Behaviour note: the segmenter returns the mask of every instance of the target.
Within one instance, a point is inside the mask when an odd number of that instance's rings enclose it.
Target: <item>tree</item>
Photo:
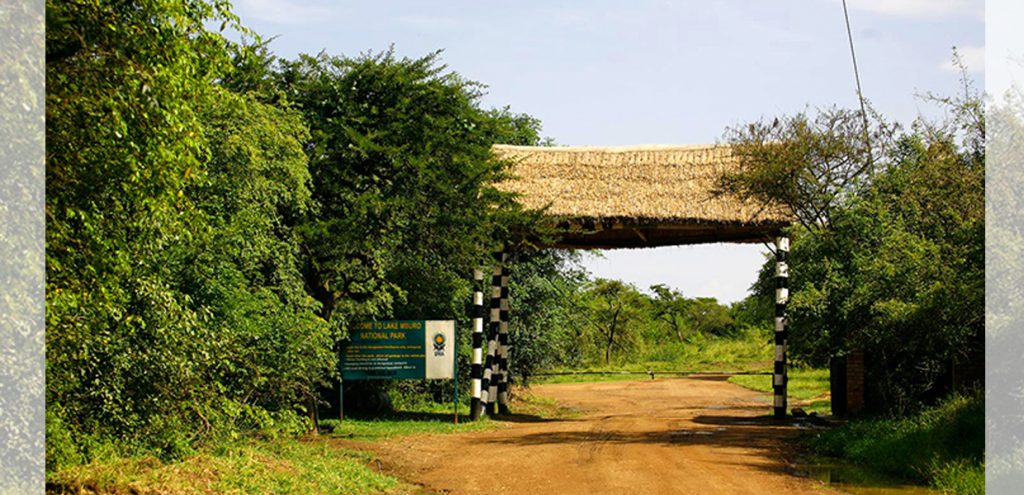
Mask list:
[[[721,175],[718,182],[718,193],[756,199],[763,203],[792,211],[801,225],[810,230],[827,225],[834,211],[843,206],[853,188],[873,174],[877,167],[877,158],[885,156],[897,127],[884,121],[875,113],[866,116],[859,111],[834,108],[821,109],[814,117],[804,113],[761,121],[727,129],[725,139],[739,163],[738,170]]]
[[[318,213],[303,225],[306,285],[322,305],[321,315],[340,330],[353,318],[384,317],[449,317],[460,314],[469,292],[468,267],[485,265],[491,253],[502,249],[514,225],[523,219],[511,197],[491,186],[504,172],[505,165],[491,156],[490,145],[505,140],[536,141],[537,120],[505,111],[485,111],[479,108],[480,87],[439,65],[438,52],[419,59],[399,59],[390,51],[351,59],[320,54],[283,63],[278,76],[283,93],[300,108],[312,134],[306,144]]]
[[[593,285],[588,289],[588,296],[591,300],[591,311],[594,328],[600,339],[606,364],[610,363],[612,348],[628,349],[634,332],[634,327],[641,314],[642,309],[643,297],[634,287],[619,280],[610,280],[598,278],[593,281]]]
[[[528,383],[529,378],[536,370],[566,367],[581,364],[583,356],[582,341],[587,321],[583,316],[585,310],[582,299],[582,294],[586,280],[586,273],[579,264],[580,254],[574,251],[556,250],[539,251],[518,253],[514,262],[514,270],[510,279],[510,340],[513,346],[510,359],[510,372],[522,378],[523,383]]]
[[[716,298],[700,297],[691,300],[686,312],[686,316],[692,329],[699,334],[722,336],[728,333],[733,328],[733,320],[729,312],[728,308],[718,303]]]
[[[979,350],[983,325],[984,123],[976,97],[968,90],[966,100],[942,100],[955,106],[952,121],[935,124],[919,121],[914,127],[871,154],[848,154],[845,150],[867,149],[856,131],[776,134],[787,141],[766,145],[762,126],[751,126],[751,135],[735,139],[742,149],[752,146],[756,153],[740,152],[748,160],[742,172],[726,179],[748,193],[793,206],[803,226],[790,231],[793,239],[790,261],[790,354],[797,360],[821,366],[855,348],[868,352],[868,391],[875,406],[906,411],[947,391],[950,365]],[[763,300],[771,299],[774,260],[767,261],[754,288]],[[836,175],[829,159],[845,156]],[[820,153],[821,146],[836,153]]]
[[[206,31],[205,24],[234,20],[219,4],[158,2],[138,4],[47,3],[46,131],[47,301],[47,402],[51,405],[48,426],[61,423],[71,432],[59,431],[80,447],[89,435],[110,436],[157,445],[165,452],[178,452],[202,426],[194,405],[178,400],[204,383],[200,367],[191,357],[203,355],[204,312],[190,306],[188,296],[175,286],[173,273],[182,265],[176,248],[189,242],[199,219],[185,192],[198,178],[207,154],[200,109],[215,99],[212,82],[227,69],[224,38]],[[68,447],[68,460],[78,454]],[[62,456],[54,450],[54,462]]]
[[[282,101],[276,106],[221,86],[233,69],[230,56],[236,48],[205,26],[235,20],[223,4],[145,2],[133,4],[52,4],[48,10],[47,125],[47,341],[47,469],[88,460],[108,445],[123,452],[151,452],[166,458],[180,456],[209,440],[253,428],[294,429],[297,409],[305,395],[334,368],[330,328],[316,315],[320,305],[305,293],[295,225],[313,209],[304,145],[310,135],[297,113]]]
[[[687,328],[687,317],[691,303],[679,292],[663,284],[657,284],[650,287],[655,296],[651,301],[654,318],[668,327],[672,335],[680,342],[684,342]]]

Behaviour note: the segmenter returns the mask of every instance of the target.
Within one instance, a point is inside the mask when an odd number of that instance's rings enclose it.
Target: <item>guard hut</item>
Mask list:
[[[788,297],[786,256],[790,247],[783,231],[795,218],[785,209],[744,198],[715,194],[716,184],[723,173],[736,170],[740,162],[727,145],[661,145],[618,147],[539,147],[496,145],[493,150],[497,156],[511,163],[511,178],[497,186],[502,190],[517,193],[519,202],[528,209],[544,209],[558,229],[557,239],[548,247],[582,249],[617,249],[728,242],[774,244],[777,258],[774,393],[774,413],[778,418],[786,415],[786,330],[785,307]],[[507,325],[507,283],[503,272],[497,272],[491,293],[497,298],[490,315],[496,331]],[[494,374],[504,379],[506,370],[496,370]],[[495,361],[504,362],[504,356],[495,356]]]

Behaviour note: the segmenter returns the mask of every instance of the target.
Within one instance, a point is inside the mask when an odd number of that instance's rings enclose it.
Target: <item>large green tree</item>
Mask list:
[[[174,457],[217,436],[249,428],[293,424],[295,408],[332,366],[330,328],[315,315],[320,305],[305,293],[295,226],[313,207],[304,145],[309,135],[299,116],[282,101],[275,107],[221,86],[233,69],[229,55],[237,49],[206,26],[235,22],[223,3],[153,1],[115,4],[53,3],[47,10],[47,335],[48,468],[89,459],[111,444],[123,451],[142,449]]]
[[[383,317],[441,318],[461,315],[469,295],[471,268],[487,264],[491,253],[504,248],[514,228],[527,223],[510,196],[495,189],[492,183],[503,176],[506,165],[493,158],[489,147],[496,142],[536,143],[539,124],[531,118],[506,111],[486,111],[480,107],[480,87],[439,64],[437,53],[416,59],[400,58],[388,51],[351,58],[324,55],[303,57],[281,64],[278,76],[282,92],[300,108],[312,134],[306,144],[318,210],[303,226],[307,287],[322,304],[321,315],[339,329],[354,318]]]
[[[632,349],[637,342],[640,325],[644,318],[648,304],[643,295],[632,285],[621,281],[597,278],[590,284],[585,295],[589,305],[591,329],[595,338],[595,343],[602,353],[606,364],[610,363],[613,350],[618,349],[622,354]]]
[[[224,40],[207,32],[205,23],[230,19],[223,9],[199,2],[186,3],[153,1],[140,4],[119,3],[55,2],[47,4],[46,130],[47,230],[47,398],[52,425],[61,422],[77,436],[67,442],[82,444],[85,432],[137,438],[159,431],[193,428],[170,424],[185,420],[190,406],[177,400],[204,380],[192,356],[202,355],[202,314],[190,305],[187,295],[174,286],[174,273],[182,264],[172,253],[192,238],[196,216],[185,192],[202,168],[207,151],[199,110],[213,101],[212,83],[225,69]],[[64,429],[53,427],[48,439],[55,445]]]
[[[792,230],[790,329],[790,351],[796,360],[821,366],[855,348],[868,351],[868,383],[873,405],[883,408],[906,409],[948,391],[951,365],[976,356],[980,349],[984,306],[984,123],[977,98],[968,90],[965,100],[939,100],[952,108],[953,119],[937,125],[919,121],[910,131],[897,135],[888,124],[874,124],[870,149],[854,112],[828,110],[815,120],[800,116],[731,130],[730,140],[740,152],[741,170],[723,178],[723,191],[751,195],[791,207],[802,222]],[[767,260],[754,289],[765,302],[772,299],[774,260]]]

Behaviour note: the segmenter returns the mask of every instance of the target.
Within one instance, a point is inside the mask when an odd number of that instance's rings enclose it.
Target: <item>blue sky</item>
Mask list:
[[[278,36],[270,47],[281,57],[322,51],[353,56],[370,50],[381,51],[393,44],[398,55],[417,57],[442,48],[448,67],[489,87],[484,106],[508,106],[542,119],[545,135],[564,145],[686,144],[716,142],[729,125],[829,105],[854,107],[857,103],[841,0],[761,1],[756,0],[591,2],[470,2],[358,1],[238,0],[234,6],[243,23],[265,37]],[[959,77],[949,62],[956,45],[978,86],[984,87],[984,0],[848,0],[864,92],[878,110],[889,118],[908,123],[920,114],[937,118],[942,112],[915,96],[923,93],[952,94],[958,90]],[[631,281],[642,288],[664,282],[691,296],[712,296],[728,303],[742,298],[755,277],[765,248],[755,245],[709,245],[705,246],[610,251],[585,263],[594,275]]]

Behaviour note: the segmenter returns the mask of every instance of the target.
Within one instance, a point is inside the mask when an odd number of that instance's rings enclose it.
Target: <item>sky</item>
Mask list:
[[[505,107],[540,118],[544,134],[560,145],[698,144],[718,142],[728,126],[827,106],[856,107],[857,97],[841,0],[599,1],[558,2],[554,1],[487,2],[236,0],[235,11],[245,25],[266,37],[276,37],[270,47],[280,57],[322,52],[352,56],[393,47],[399,56],[419,57],[440,49],[449,68],[488,87],[482,103],[486,107]],[[938,119],[943,111],[918,97],[924,94],[952,95],[960,90],[960,74],[951,62],[954,45],[978,88],[984,88],[985,13],[983,0],[849,0],[849,12],[864,94],[883,116],[907,124],[920,115]],[[585,265],[594,276],[622,279],[643,289],[662,282],[692,297],[715,297],[726,303],[743,299],[764,259],[764,245],[710,245],[610,251],[586,258]]]

